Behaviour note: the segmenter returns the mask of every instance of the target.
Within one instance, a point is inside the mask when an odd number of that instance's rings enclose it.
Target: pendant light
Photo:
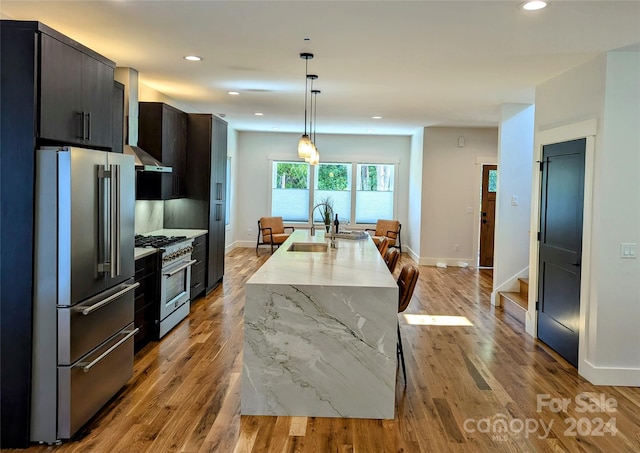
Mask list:
[[[305,60],[305,94],[304,133],[300,139],[298,143],[298,156],[301,158],[308,158],[312,155],[313,145],[310,138],[307,134],[307,94],[308,66],[308,60],[313,58],[315,56],[311,53],[301,53],[300,58]]]
[[[312,134],[312,140],[314,151],[311,155],[309,161],[310,165],[317,165],[319,162],[319,152],[317,148],[316,137],[317,115],[317,94],[322,92],[319,90],[314,90],[312,87],[311,92],[312,99],[311,104],[313,127],[313,133],[310,127],[310,134]]]

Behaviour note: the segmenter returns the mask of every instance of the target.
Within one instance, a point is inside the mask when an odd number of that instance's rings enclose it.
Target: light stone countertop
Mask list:
[[[309,230],[296,230],[291,235],[247,282],[247,284],[272,284],[307,285],[397,288],[397,285],[377,249],[369,237],[360,240],[344,239],[336,238],[336,249],[331,249],[329,240],[324,231],[316,231],[316,236],[311,236]],[[329,245],[327,252],[296,252],[288,251],[289,246],[294,242],[311,243],[325,243]],[[265,249],[261,249],[261,253],[265,253]]]
[[[156,253],[158,249],[152,248],[143,248],[137,247],[139,248],[134,248],[134,258],[135,260],[140,259],[149,255]]]
[[[193,229],[161,229],[143,234],[146,235],[178,236],[186,236],[188,240],[207,234],[209,230]]]

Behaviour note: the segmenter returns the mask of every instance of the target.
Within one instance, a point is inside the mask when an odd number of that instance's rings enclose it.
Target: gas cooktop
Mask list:
[[[184,241],[187,239],[186,236],[153,236],[135,235],[135,247],[144,248],[160,248],[165,247],[172,244]]]

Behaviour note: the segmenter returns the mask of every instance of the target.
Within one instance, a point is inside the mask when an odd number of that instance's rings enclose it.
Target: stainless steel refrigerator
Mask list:
[[[38,149],[36,159],[36,202],[34,318],[31,423],[31,441],[51,443],[70,438],[131,378],[133,372],[134,298],[134,240],[135,184],[134,157],[126,155],[74,147],[49,147]]]

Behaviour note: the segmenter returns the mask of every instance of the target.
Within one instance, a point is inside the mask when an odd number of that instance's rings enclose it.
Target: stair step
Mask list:
[[[526,298],[528,294],[529,281],[529,278],[525,277],[517,279],[519,280],[519,284],[520,294],[524,295]]]
[[[528,303],[527,299],[517,292],[500,292],[500,301],[503,308],[509,315],[524,325],[525,321],[526,313],[528,309]]]

